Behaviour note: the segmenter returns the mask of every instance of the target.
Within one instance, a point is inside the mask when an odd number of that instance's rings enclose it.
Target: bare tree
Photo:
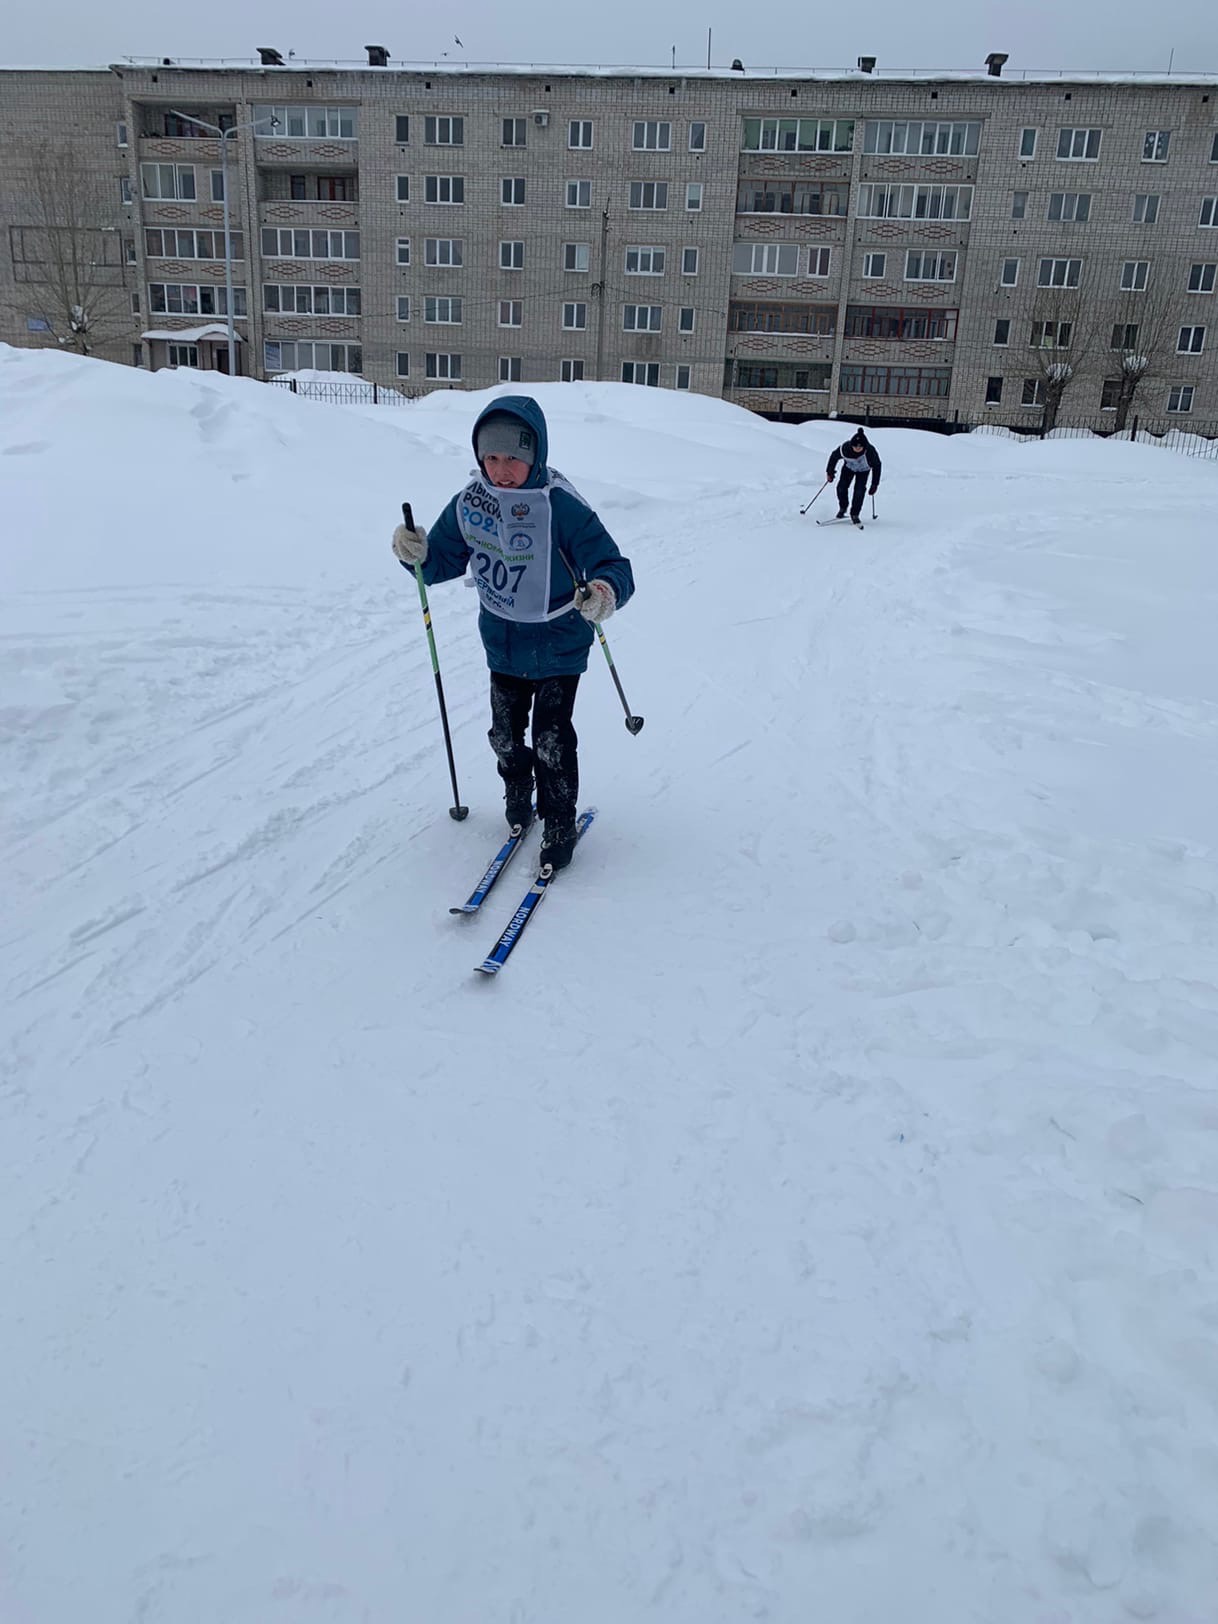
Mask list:
[[[38,153],[35,168],[21,179],[20,189],[28,200],[30,223],[11,227],[14,270],[20,281],[39,286],[52,336],[60,345],[86,355],[101,345],[129,334],[131,326],[130,308],[124,286],[123,245],[119,228],[103,223],[108,212],[102,177],[95,177],[73,149],[44,146]]]
[[[1161,276],[1142,291],[1123,290],[1112,312],[1112,326],[1109,347],[1117,369],[1116,378],[1114,432],[1125,429],[1141,386],[1149,375],[1167,370],[1163,363],[1169,351],[1172,301],[1165,280]]]
[[[1046,261],[1052,281],[1036,288],[1030,309],[1031,329],[1029,340],[1039,385],[1038,396],[1042,409],[1041,432],[1046,435],[1056,427],[1064,395],[1086,361],[1096,342],[1095,304],[1089,279],[1080,272],[1072,283],[1070,267],[1078,264],[1073,260]]]

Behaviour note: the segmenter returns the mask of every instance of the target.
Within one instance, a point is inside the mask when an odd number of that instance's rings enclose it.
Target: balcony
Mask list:
[[[339,168],[350,171],[357,169],[359,162],[359,141],[354,138],[283,138],[276,136],[258,136],[254,142],[255,159],[259,168],[279,170],[294,169],[299,171]]]
[[[358,206],[353,202],[278,199],[261,203],[258,209],[258,226],[289,227],[297,226],[307,228],[316,227],[356,229],[359,224]]]

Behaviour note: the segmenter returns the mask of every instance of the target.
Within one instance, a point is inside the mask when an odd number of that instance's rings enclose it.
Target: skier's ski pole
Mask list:
[[[452,787],[453,804],[449,809],[450,817],[457,821],[463,821],[468,815],[469,807],[461,804],[458,790],[454,756],[437,652],[421,564],[415,564],[414,569],[434,674]],[[407,527],[413,530],[415,526],[410,502],[403,502],[402,507],[403,518]]]
[[[830,476],[809,502],[799,510],[801,516],[805,514],[832,481]]]
[[[644,718],[631,712],[622,684],[618,676],[606,637],[599,622],[595,629],[606,658],[614,684],[625,713],[625,726],[630,733],[637,736],[644,725]],[[577,595],[584,599],[589,595],[588,584],[576,571],[571,561],[563,549],[559,548],[559,554],[577,589]]]
[[[871,493],[871,502],[872,516],[873,522],[876,518],[875,497],[874,489]]]

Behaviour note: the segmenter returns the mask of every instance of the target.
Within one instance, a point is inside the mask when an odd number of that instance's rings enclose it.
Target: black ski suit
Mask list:
[[[826,478],[832,480],[840,458],[843,465],[837,488],[839,512],[844,513],[849,505],[851,517],[857,519],[861,511],[870,476],[870,489],[873,494],[878,488],[882,470],[881,460],[873,445],[864,438],[862,452],[856,454],[851,448],[852,442],[848,441],[834,450],[827,465]],[[852,481],[854,488],[851,500]]]

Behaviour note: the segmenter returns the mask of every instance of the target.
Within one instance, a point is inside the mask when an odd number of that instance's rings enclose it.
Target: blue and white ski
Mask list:
[[[523,843],[527,830],[518,825],[513,829],[465,903],[449,908],[452,914],[472,914],[477,913],[501,875]]]
[[[497,975],[506,962],[555,877],[555,871],[546,866],[539,873],[486,959],[474,968],[477,972],[489,976]],[[576,824],[576,838],[578,843],[597,815],[596,808],[589,808],[578,816]]]

